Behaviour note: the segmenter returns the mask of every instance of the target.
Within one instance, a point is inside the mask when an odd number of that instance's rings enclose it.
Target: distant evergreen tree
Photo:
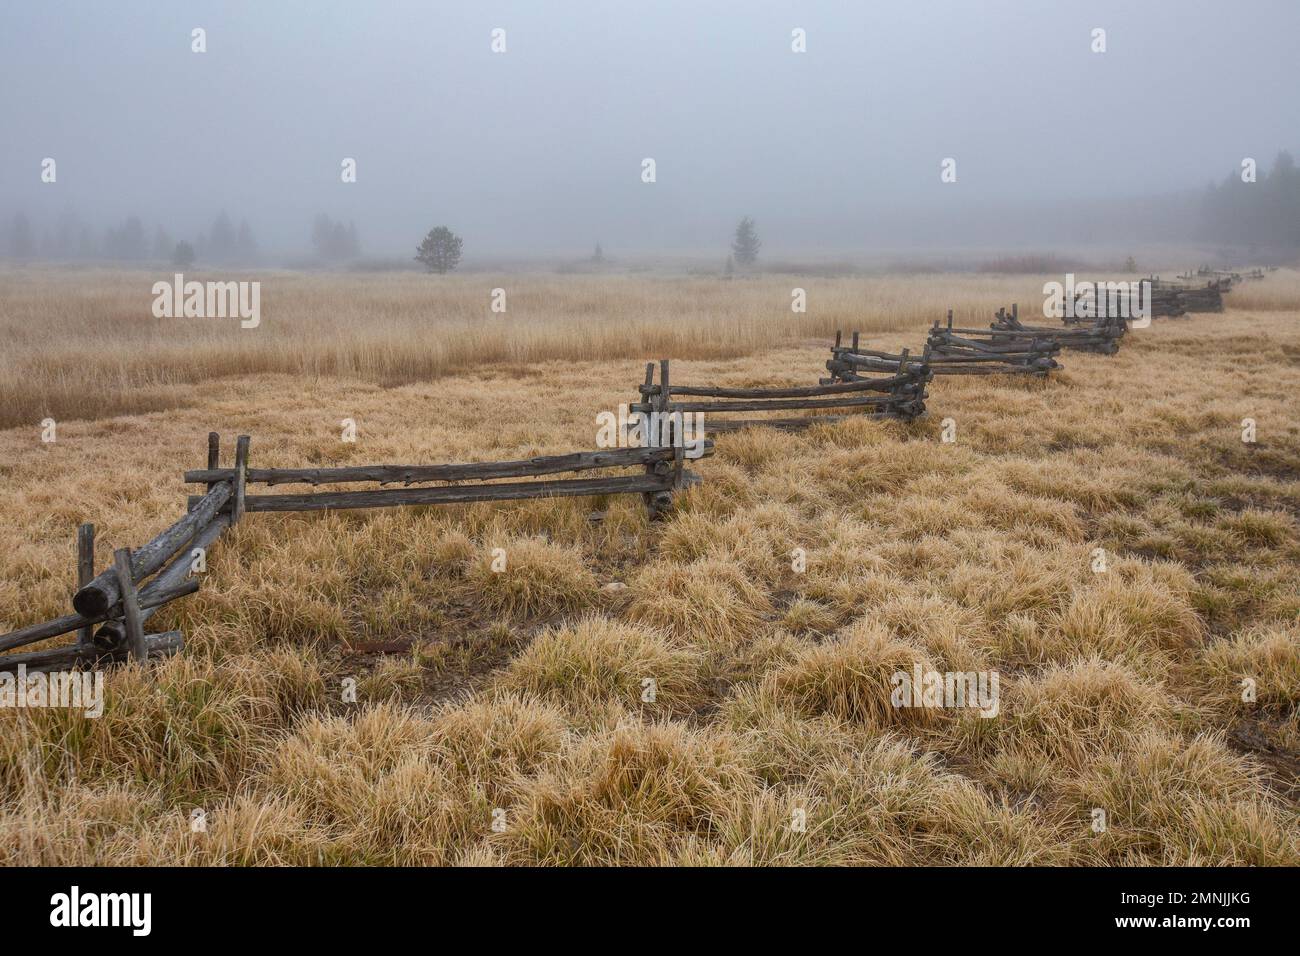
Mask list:
[[[235,242],[235,252],[237,261],[243,264],[249,264],[256,261],[258,250],[257,244],[247,220],[241,219]]]
[[[339,260],[344,260],[348,259],[349,244],[347,227],[340,221],[335,221],[331,229],[329,244],[332,259]]]
[[[735,235],[732,245],[732,251],[736,262],[743,266],[749,266],[756,262],[761,245],[761,241],[758,237],[753,219],[746,215],[736,227]]]
[[[147,258],[148,246],[142,221],[136,216],[129,216],[121,227],[108,229],[105,236],[104,253],[109,259],[135,261]]]
[[[148,247],[145,230],[142,222],[138,216],[131,216],[127,220],[122,232],[122,242],[124,258],[134,261],[146,259]]]
[[[158,261],[165,261],[171,256],[176,245],[165,229],[160,225],[156,227],[152,248],[151,259]]]
[[[69,211],[63,214],[60,218],[57,231],[56,246],[57,255],[64,259],[72,259],[76,252],[75,234],[76,222],[74,215]]]
[[[189,242],[182,240],[175,245],[171,259],[172,264],[178,268],[185,269],[194,263],[196,257],[194,248]]]
[[[31,258],[35,253],[35,240],[31,224],[26,215],[21,212],[15,215],[11,228],[10,241],[10,254],[15,258],[22,259]]]
[[[424,264],[428,272],[442,274],[454,270],[460,261],[463,241],[446,226],[439,226],[430,230],[418,248],[415,260]]]
[[[218,263],[228,263],[234,261],[238,255],[236,230],[226,212],[222,211],[214,221],[208,237],[205,259]]]
[[[360,245],[358,233],[354,222],[349,221],[346,225],[341,221],[335,221],[325,214],[319,214],[313,222],[312,233],[312,245],[320,259],[330,262],[354,260],[360,256]]]
[[[312,245],[318,256],[322,258],[330,258],[329,253],[331,244],[332,222],[329,216],[321,214],[314,219],[312,229]]]
[[[1221,183],[1208,185],[1201,202],[1201,229],[1203,237],[1214,241],[1287,247],[1293,249],[1300,246],[1300,173],[1290,152],[1282,151],[1267,174],[1260,170],[1254,183],[1242,182],[1240,170],[1231,171]]]

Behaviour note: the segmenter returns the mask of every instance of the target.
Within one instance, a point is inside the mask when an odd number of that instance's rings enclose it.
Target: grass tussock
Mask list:
[[[868,622],[861,622],[849,628],[835,640],[808,647],[793,661],[770,674],[760,687],[760,693],[779,707],[804,716],[828,715],[838,719],[882,727],[903,723],[926,723],[935,719],[937,711],[921,707],[897,707],[891,701],[893,674],[900,672],[910,675],[917,664],[925,671],[933,669],[931,661],[916,647],[890,636],[888,632]]]
[[[535,638],[501,675],[501,686],[574,708],[578,713],[595,713],[611,705],[653,716],[681,713],[700,700],[702,660],[699,652],[687,647],[676,647],[645,627],[619,624],[600,617],[585,617],[569,625],[550,629]]]
[[[486,551],[470,567],[466,582],[477,592],[485,606],[494,613],[512,617],[544,616],[583,608],[591,603],[596,593],[597,583],[580,550],[537,539],[512,541]]]

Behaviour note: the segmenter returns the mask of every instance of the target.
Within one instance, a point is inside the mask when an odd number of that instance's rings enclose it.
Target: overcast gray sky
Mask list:
[[[1104,200],[1201,187],[1253,156],[1266,168],[1280,149],[1299,146],[1300,5],[1290,0],[1074,2],[711,2],[704,0],[471,2],[467,0],[188,2],[5,0],[0,7],[0,218],[20,209],[42,223],[69,209],[100,225],[135,213],[183,238],[206,226],[220,209],[250,221],[264,249],[304,248],[316,213],[357,220],[367,254],[409,254],[428,227],[446,222],[465,237],[467,253],[547,255],[588,248],[600,239],[610,251],[672,251],[724,246],[737,217],[747,212],[760,221],[771,249],[854,248],[942,232],[948,220],[1032,201]],[[342,158],[357,159],[358,183],[339,182]],[[57,159],[58,183],[40,183],[40,161]],[[942,158],[957,159],[958,182],[940,183]],[[207,30],[207,53],[191,53],[193,27]],[[644,157],[657,160],[657,183],[640,182]],[[1107,30],[1107,53],[1090,51],[1094,27]],[[506,30],[507,53],[490,51],[493,28]],[[806,30],[807,53],[790,50],[794,28]]]

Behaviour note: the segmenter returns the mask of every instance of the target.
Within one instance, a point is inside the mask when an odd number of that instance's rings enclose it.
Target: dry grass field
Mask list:
[[[201,592],[161,612],[150,629],[183,628],[189,647],[176,659],[111,671],[101,719],[66,710],[0,710],[0,862],[8,864],[1083,864],[1298,865],[1300,857],[1300,274],[1285,270],[1231,292],[1228,311],[1134,329],[1115,358],[1064,353],[1065,371],[1045,382],[936,379],[927,419],[908,425],[857,420],[787,434],[757,429],[717,437],[717,455],[693,466],[704,478],[667,522],[648,525],[639,500],[569,500],[302,516],[251,514],[213,550]],[[997,305],[1040,303],[1043,277],[953,276],[733,280],[573,276],[262,276],[262,328],[243,331],[235,320],[159,320],[149,317],[151,275],[36,271],[0,273],[0,631],[68,612],[77,523],[96,522],[102,567],[115,547],[139,544],[179,516],[209,430],[251,434],[254,466],[466,461],[593,448],[596,414],[632,398],[646,359],[673,357],[675,383],[810,384],[821,372],[833,330],[861,328],[875,347],[921,346],[926,325],[952,306],[960,322],[984,324]],[[891,707],[889,674],[922,668],[1000,673],[999,715]],[[489,289],[507,288],[510,313],[489,315]],[[791,287],[808,288],[809,313],[790,314]],[[58,442],[41,443],[39,421],[58,420]],[[341,418],[357,421],[358,442],[339,441]],[[1257,422],[1257,443],[1241,442],[1242,418]],[[490,570],[492,548],[506,549],[507,571]],[[942,419],[954,419],[956,442],[940,441]],[[357,703],[342,701],[345,679],[357,680]],[[192,831],[193,809],[206,812],[207,832]],[[791,568],[792,549],[807,552],[806,571]],[[1254,680],[1258,699],[1242,701],[1242,680]]]

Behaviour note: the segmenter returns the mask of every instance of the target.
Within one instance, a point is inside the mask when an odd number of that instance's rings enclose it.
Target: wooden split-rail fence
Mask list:
[[[672,508],[674,495],[700,479],[686,467],[685,414],[701,413],[707,430],[726,431],[752,426],[799,428],[859,415],[910,421],[926,414],[927,386],[933,375],[1024,374],[1043,376],[1061,367],[1055,358],[1062,347],[1113,355],[1126,329],[1123,319],[1093,319],[1090,326],[1064,329],[1022,325],[1014,303],[1010,313],[1001,308],[988,330],[954,328],[951,309],[944,327],[936,319],[921,356],[862,348],[856,331],[847,345],[838,331],[825,377],[816,386],[734,387],[672,384],[669,361],[647,364],[645,380],[629,410],[667,420],[666,431],[642,436],[641,447],[588,451],[518,460],[458,464],[354,466],[296,469],[251,468],[248,435],[237,438],[233,467],[220,467],[220,436],[210,432],[206,469],[185,472],[185,482],[204,485],[205,493],[189,497],[187,514],[138,549],[117,548],[111,566],[95,573],[95,526],[82,524],[77,534],[77,584],[70,614],[0,635],[0,672],[21,668],[35,672],[166,656],[184,648],[180,631],[147,634],[143,625],[161,608],[200,589],[192,570],[195,560],[248,512],[303,512],[640,493],[651,519],[663,518]],[[1222,309],[1222,296],[1238,273],[1214,278],[1202,289],[1152,279],[1153,315]],[[281,494],[248,494],[249,485],[339,485],[357,483],[379,484],[380,488]],[[75,632],[75,643],[33,651],[4,653]],[[715,414],[752,413],[763,415],[790,410],[815,412],[801,417],[713,418]],[[714,444],[700,433],[689,458],[712,455]],[[548,476],[632,468],[642,473],[556,478]]]
[[[1151,282],[1151,294],[1150,305],[1152,317],[1166,317],[1175,318],[1183,316],[1188,312],[1181,294],[1183,286],[1154,279]]]
[[[703,415],[703,427],[709,431],[722,432],[757,426],[796,430],[815,424],[835,422],[854,416],[910,421],[924,415],[930,371],[923,359],[911,358],[906,350],[893,361],[880,363],[871,370],[884,373],[874,377],[856,375],[849,380],[823,381],[813,386],[767,387],[726,387],[706,385],[679,385],[672,382],[669,360],[659,361],[659,381],[655,380],[655,363],[647,363],[644,383],[639,386],[640,400],[629,404],[629,411],[679,419],[682,415],[696,413]],[[764,415],[794,410],[812,411],[818,414],[797,417],[717,418],[735,413],[756,413]]]
[[[935,375],[967,375],[1018,374],[1042,377],[1063,367],[1055,360],[1061,348],[1053,333],[961,328],[953,327],[953,313],[948,310],[946,327],[935,320],[927,341],[927,358]]]
[[[897,375],[900,369],[918,367],[923,368],[926,381],[932,379],[933,371],[929,363],[928,352],[924,351],[920,356],[912,356],[909,349],[904,348],[898,353],[868,349],[860,345],[860,332],[854,331],[848,344],[844,344],[842,332],[837,330],[830,357],[825,366],[831,375],[818,380],[821,385],[832,385],[863,382],[872,380],[868,373],[879,373],[889,376]]]
[[[1224,308],[1223,296],[1232,291],[1233,287],[1248,279],[1257,280],[1265,278],[1267,271],[1263,268],[1256,268],[1244,271],[1215,270],[1208,267],[1201,267],[1194,272],[1190,270],[1177,276],[1176,281],[1162,280],[1156,276],[1151,277],[1153,289],[1153,316],[1179,316],[1189,313],[1222,312]],[[1276,271],[1276,267],[1269,267],[1268,271]]]
[[[249,437],[239,436],[233,468],[221,468],[219,435],[209,434],[207,468],[184,473],[185,482],[206,485],[205,493],[189,497],[187,514],[138,549],[117,549],[112,566],[94,573],[94,525],[81,525],[77,540],[78,587],[72,599],[73,613],[0,635],[0,653],[76,632],[76,643],[59,647],[0,655],[0,671],[25,670],[35,672],[171,655],[185,646],[179,630],[147,635],[144,625],[162,606],[200,590],[199,581],[191,575],[195,560],[248,512],[320,511],[625,494],[640,494],[652,519],[671,511],[673,495],[699,479],[684,466],[683,447],[614,448],[519,460],[435,465],[389,465],[299,469],[265,469],[249,467]],[[404,487],[283,494],[248,494],[249,485],[335,485],[353,483],[400,484]],[[594,474],[580,478],[548,478],[558,474],[640,468],[641,474]],[[693,457],[712,455],[713,441],[701,438]],[[445,483],[431,487],[410,487],[434,482]]]
[[[1244,274],[1202,269],[1179,274],[1174,281],[1154,275],[1140,281],[1141,290],[1135,290],[1131,282],[1127,290],[1117,288],[1121,283],[1094,282],[1090,293],[1081,296],[1080,300],[1089,304],[1086,315],[1066,316],[1065,324],[1089,324],[1104,313],[1132,318],[1137,316],[1144,290],[1150,317],[1179,317],[1188,313],[1223,312],[1223,296],[1243,279]],[[1260,269],[1245,276],[1252,278],[1264,276]]]
[[[1228,291],[1233,285],[1238,284],[1245,278],[1263,278],[1263,269],[1257,269],[1245,273],[1229,270],[1217,270],[1204,266],[1197,270],[1194,276],[1190,271],[1185,275],[1177,276],[1181,279],[1208,278],[1220,284],[1222,291]]]
[[[1018,315],[1018,304],[1013,303],[1010,313],[1004,307],[999,309],[990,328],[999,331],[1017,332],[1037,336],[1047,336],[1059,343],[1062,348],[1112,356],[1118,352],[1120,341],[1127,332],[1127,320],[1118,316],[1106,316],[1090,319],[1074,319],[1071,327],[1050,327],[1022,324]]]
[[[1223,295],[1232,289],[1232,278],[1215,278],[1203,285],[1196,286],[1152,277],[1152,315],[1174,317],[1189,313],[1222,312],[1224,308]]]

